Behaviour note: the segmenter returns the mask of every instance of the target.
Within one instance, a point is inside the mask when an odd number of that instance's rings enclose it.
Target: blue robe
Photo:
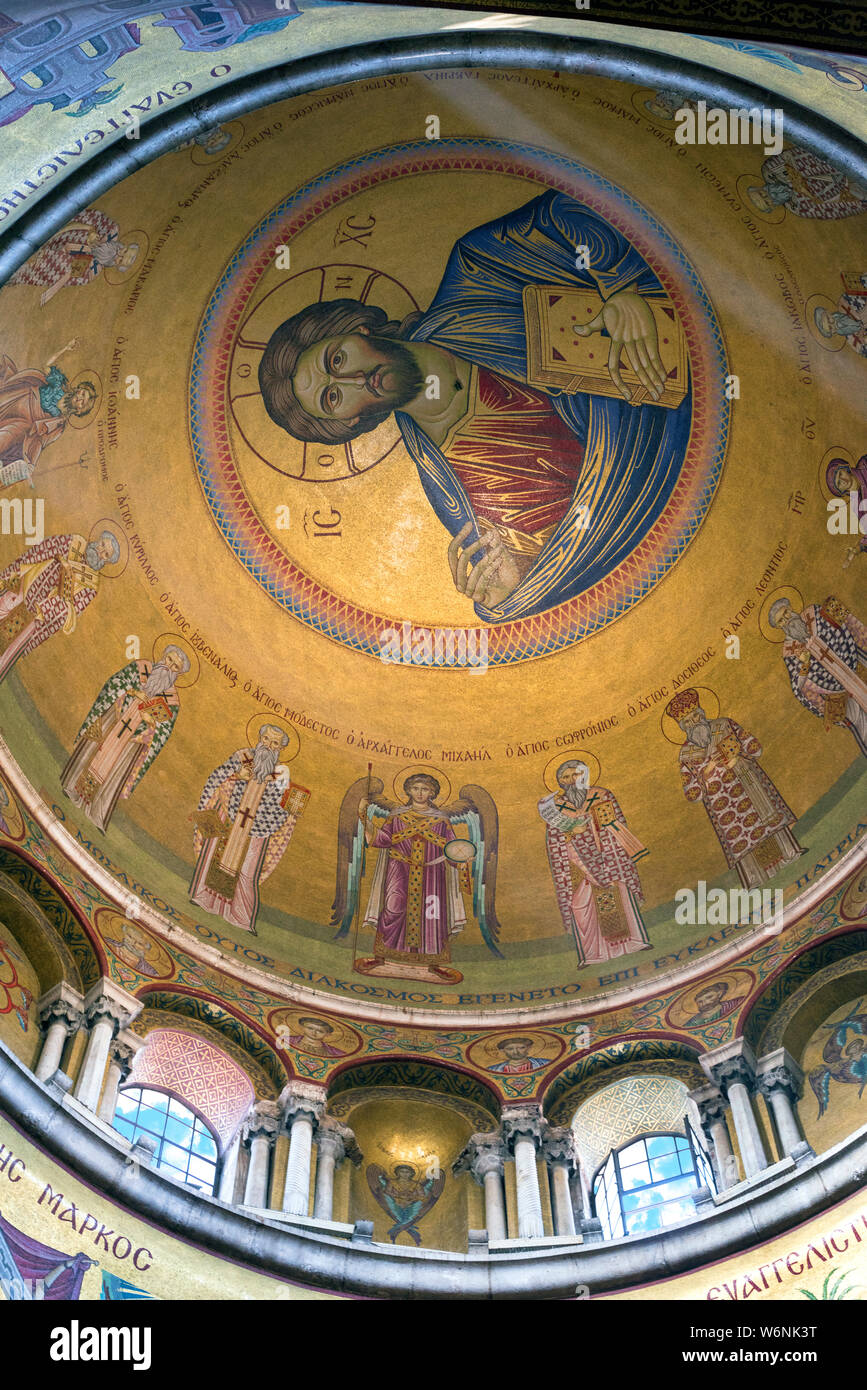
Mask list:
[[[456,242],[431,305],[409,335],[410,341],[429,342],[489,370],[527,383],[527,351],[522,293],[527,284],[554,284],[594,290],[605,299],[626,288],[648,299],[665,297],[664,289],[642,256],[604,219],[567,194],[549,191],[509,214],[472,231]],[[570,507],[527,575],[504,603],[490,609],[476,603],[476,615],[487,623],[505,622],[546,611],[596,585],[627,558],[663,512],[680,474],[691,429],[692,399],[690,389],[677,409],[651,404],[632,406],[623,399],[582,392],[549,391],[552,406],[586,449]],[[453,537],[470,521],[476,539],[480,529],[468,496],[441,450],[405,412],[395,416],[432,508]],[[576,269],[576,246],[588,246],[590,270]],[[581,528],[585,507],[589,513],[589,527]]]

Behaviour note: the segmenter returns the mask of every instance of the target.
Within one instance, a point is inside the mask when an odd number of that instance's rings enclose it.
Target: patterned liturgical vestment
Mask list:
[[[709,720],[711,736],[706,748],[688,739],[680,749],[680,769],[684,793],[688,801],[702,801],[717,835],[729,866],[737,868],[743,887],[750,888],[771,877],[783,863],[799,856],[802,850],[789,829],[797,819],[758,762],[763,750],[757,739],[731,719],[723,717]]]
[[[801,615],[810,633],[805,644],[788,638],[783,645],[783,657],[795,696],[813,714],[824,719],[826,730],[836,723],[850,730],[861,752],[867,757],[867,628],[835,598],[829,597],[824,604],[808,606]]]
[[[549,861],[565,929],[574,935],[580,964],[600,963],[643,949],[650,945],[638,905],[644,900],[635,860],[647,852],[643,845],[626,827],[625,818],[613,793],[604,787],[590,786],[580,808],[571,803],[563,790],[540,800],[539,811],[547,826],[546,838]]]

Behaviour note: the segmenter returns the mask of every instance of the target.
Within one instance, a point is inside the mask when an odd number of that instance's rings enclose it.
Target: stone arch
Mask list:
[[[176,1028],[208,1039],[216,1046],[223,1048],[250,1076],[257,1099],[276,1099],[289,1081],[291,1073],[279,1054],[267,1039],[220,1004],[169,988],[142,990],[138,996],[144,1004],[144,1010],[131,1028],[140,1036],[145,1036],[155,1026]],[[155,1024],[148,1022],[156,1017],[160,1021]]]
[[[332,1077],[328,1090],[328,1111],[341,1119],[373,1092],[380,1096],[405,1096],[422,1092],[424,1100],[456,1110],[465,1115],[480,1129],[491,1129],[500,1122],[501,1102],[495,1091],[480,1079],[458,1068],[441,1063],[434,1064],[413,1059],[384,1057],[371,1061],[350,1062]]]
[[[548,1085],[542,1096],[543,1111],[552,1124],[569,1126],[576,1109],[596,1092],[617,1081],[633,1075],[654,1075],[676,1078],[692,1088],[708,1084],[699,1062],[700,1051],[683,1043],[664,1039],[625,1039],[600,1048],[568,1064]]]
[[[796,1059],[814,1027],[846,997],[852,973],[864,969],[867,958],[867,929],[862,928],[833,937],[806,951],[787,963],[754,999],[743,1021],[743,1033],[758,1057],[784,1045]]]
[[[54,884],[30,859],[4,845],[0,850],[0,917],[4,911],[16,914],[15,920],[26,934],[21,943],[28,955],[34,950],[33,962],[44,991],[62,980],[83,994],[106,973],[105,957],[92,930],[61,887]],[[10,919],[10,930],[17,935],[14,922]]]

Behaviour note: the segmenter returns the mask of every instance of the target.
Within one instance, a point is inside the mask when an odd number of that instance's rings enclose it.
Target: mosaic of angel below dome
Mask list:
[[[656,273],[627,239],[601,216],[565,193],[550,191],[458,240],[429,309],[396,322],[377,306],[343,298],[310,304],[271,333],[259,365],[259,382],[264,406],[273,421],[297,441],[342,445],[380,426],[393,414],[433,512],[451,535],[445,554],[456,590],[473,601],[478,618],[493,624],[545,612],[599,582],[632,552],[665,510],[683,465],[690,433],[692,401],[684,332]]]
[[[354,929],[354,969],[362,974],[457,984],[464,976],[449,964],[452,938],[464,930],[469,914],[475,917],[486,945],[498,957],[499,924],[494,910],[499,819],[494,801],[481,786],[463,786],[458,802],[440,807],[445,778],[417,769],[395,785],[399,804],[383,796],[383,781],[370,775],[351,785],[343,800],[339,819],[337,881],[332,922],[340,939]],[[362,921],[361,901],[369,848],[378,851]],[[359,927],[375,930],[373,957],[358,956]]]

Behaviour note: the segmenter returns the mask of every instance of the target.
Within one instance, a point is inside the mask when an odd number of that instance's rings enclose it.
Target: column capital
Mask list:
[[[452,1164],[452,1171],[455,1176],[470,1171],[478,1183],[482,1184],[487,1173],[493,1172],[502,1177],[506,1154],[501,1136],[497,1131],[473,1133],[464,1148]]]
[[[571,1170],[576,1169],[578,1159],[574,1132],[570,1128],[548,1125],[542,1140],[542,1152],[547,1162],[551,1165],[562,1165]]]
[[[309,1118],[315,1129],[325,1112],[327,1089],[319,1085],[301,1080],[292,1080],[281,1093],[279,1103],[286,1130],[291,1131],[292,1124],[298,1116],[305,1115]]]
[[[121,1084],[128,1078],[133,1066],[137,1053],[146,1045],[146,1040],[127,1030],[122,1030],[112,1041],[109,1052],[109,1060],[119,1067],[121,1074]]]
[[[323,1115],[319,1122],[316,1139],[320,1154],[332,1154],[336,1167],[347,1157],[357,1168],[363,1156],[357,1144],[354,1133],[350,1128],[331,1116]]]
[[[538,1104],[510,1106],[503,1110],[501,1126],[504,1144],[509,1152],[513,1150],[515,1142],[520,1139],[531,1139],[537,1148],[548,1127]]]
[[[756,1059],[753,1051],[746,1039],[740,1037],[711,1052],[705,1054],[700,1058],[702,1068],[708,1077],[728,1100],[730,1086],[738,1084],[745,1086],[752,1095],[756,1089]]]
[[[144,1006],[142,1002],[105,976],[89,990],[84,999],[84,1013],[87,1024],[91,1027],[100,1020],[108,1020],[112,1022],[114,1035],[127,1028],[141,1012]]]
[[[64,980],[45,992],[39,1000],[37,1006],[39,1026],[45,1033],[53,1023],[62,1022],[66,1025],[67,1033],[75,1032],[81,1026],[84,1016],[84,997]]]
[[[273,1145],[280,1128],[280,1108],[278,1102],[266,1100],[260,1100],[255,1103],[244,1124],[244,1142],[251,1143],[254,1139],[263,1137],[268,1140],[269,1146]]]
[[[695,1104],[698,1111],[701,1125],[706,1134],[714,1123],[725,1122],[726,1114],[728,1109],[726,1099],[715,1086],[708,1085],[689,1092],[688,1097]]]
[[[776,1092],[783,1092],[793,1104],[800,1099],[803,1093],[804,1074],[799,1065],[787,1050],[783,1047],[765,1055],[759,1061],[757,1067],[758,1089],[768,1099]]]

